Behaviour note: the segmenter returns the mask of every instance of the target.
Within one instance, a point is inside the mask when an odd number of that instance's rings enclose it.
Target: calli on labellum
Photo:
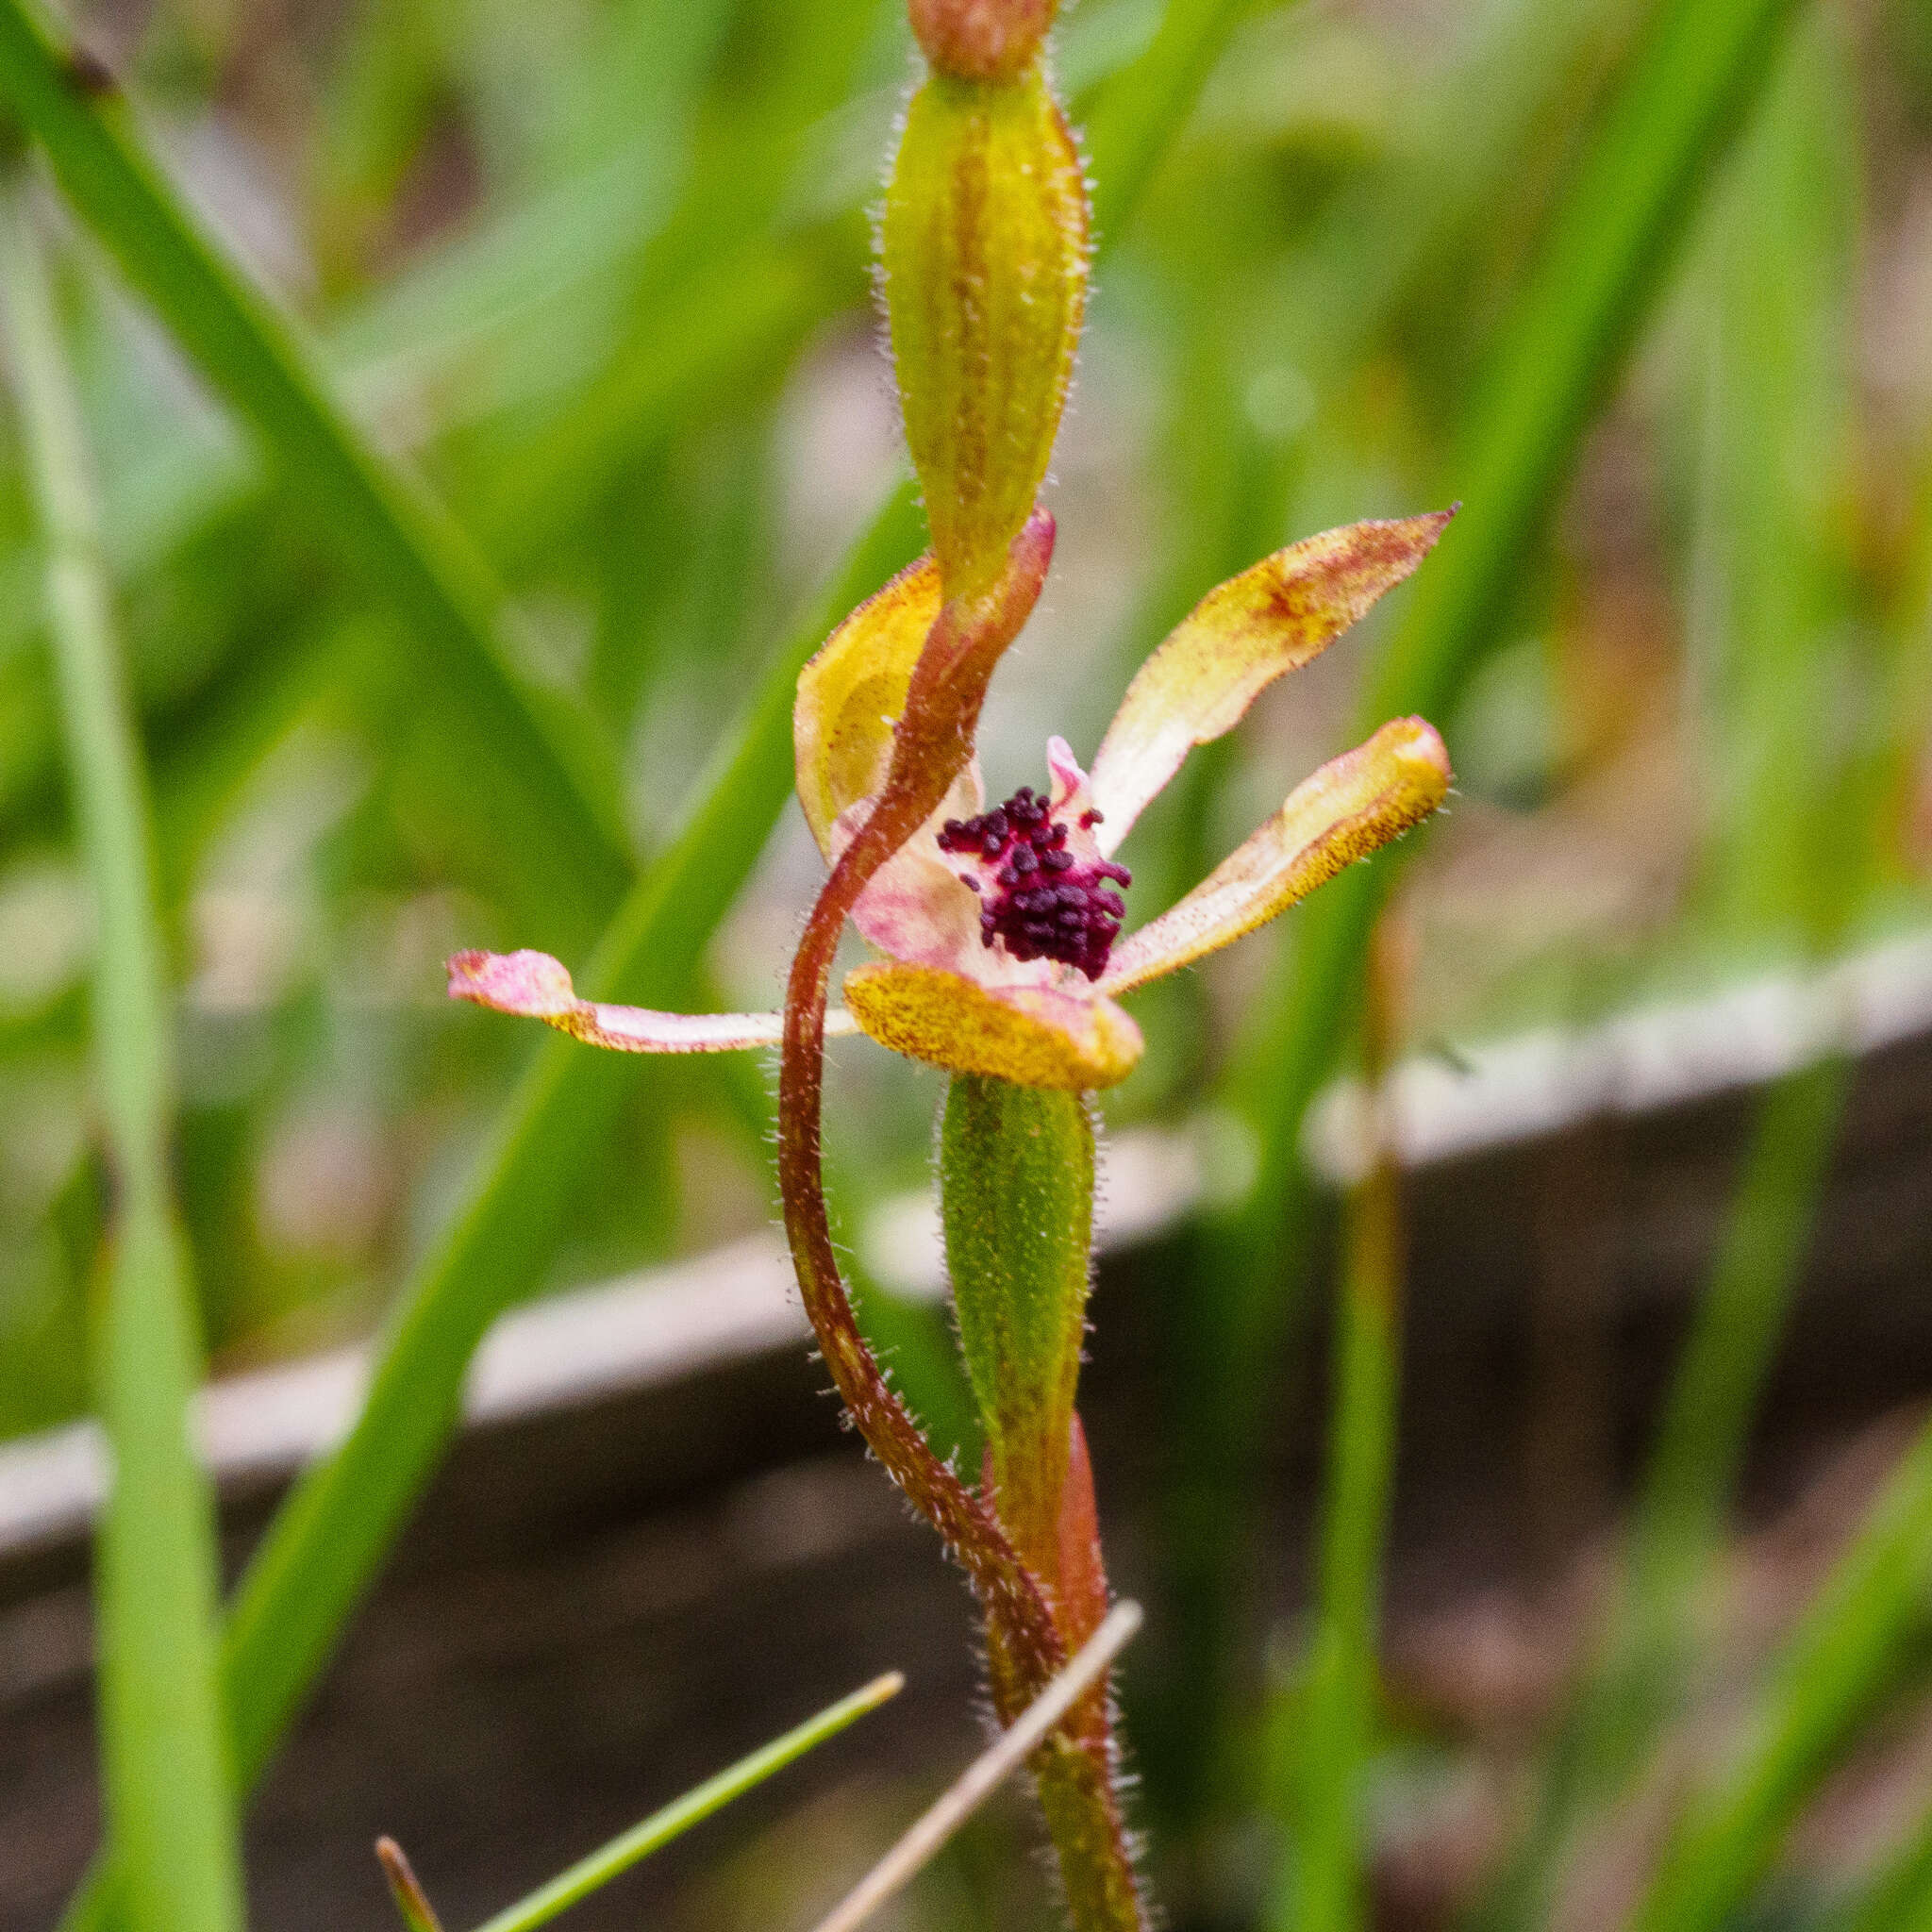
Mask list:
[[[1179,770],[1189,751],[1231,730],[1266,685],[1308,662],[1419,565],[1449,520],[1447,512],[1349,525],[1288,546],[1212,591],[1141,666],[1087,773],[1059,737],[1047,741],[1048,791],[1024,789],[989,811],[975,760],[968,763],[942,806],[869,881],[852,913],[860,933],[884,957],[846,975],[843,1010],[827,1014],[827,1035],[862,1031],[895,1050],[952,1072],[995,1076],[1024,1086],[1086,1091],[1116,1084],[1141,1058],[1141,1033],[1116,1000],[1234,941],[1432,813],[1444,798],[1453,775],[1439,734],[1422,719],[1396,719],[1315,773],[1229,858],[1169,910],[1122,939],[1129,874],[1114,857],[1141,812]],[[941,608],[940,572],[929,554],[851,613],[801,674],[793,712],[797,787],[805,816],[829,864],[870,816],[891,760],[894,729],[921,651]],[[562,965],[543,954],[464,952],[448,963],[451,995],[547,1023],[589,1043],[629,1052],[685,1053],[772,1045],[781,1037],[779,1014],[685,1016],[578,1000]]]

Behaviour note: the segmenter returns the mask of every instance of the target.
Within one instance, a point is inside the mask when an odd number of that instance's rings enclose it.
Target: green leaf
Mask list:
[[[1793,36],[1775,85],[1736,158],[1693,274],[1693,296],[1710,293],[1693,368],[1698,393],[1682,414],[1704,430],[1690,453],[1701,487],[1692,635],[1715,668],[1706,770],[1717,818],[1708,869],[1721,883],[1722,909],[1754,936],[1776,931],[1823,956],[1841,930],[1866,881],[1857,863],[1820,863],[1827,851],[1864,850],[1869,813],[1836,809],[1832,740],[1815,727],[1844,615],[1821,553],[1814,492],[1830,487],[1826,454],[1848,404],[1847,325],[1856,202],[1845,187],[1858,149],[1849,54],[1835,22],[1821,11]],[[1550,1754],[1537,1815],[1480,1920],[1487,1932],[1523,1932],[1544,1920],[1558,1861],[1594,1809],[1621,1798],[1687,1694],[1694,1598],[1724,1527],[1747,1439],[1807,1257],[1851,1082],[1850,1064],[1833,1055],[1779,1080],[1762,1097],[1717,1257],[1674,1374],[1634,1514],[1624,1573],[1600,1658]],[[1811,881],[1803,908],[1791,906],[1786,880]]]
[[[93,1342],[98,1406],[112,1455],[113,1474],[98,1534],[96,1584],[102,1762],[108,1814],[122,1846],[129,1923],[140,1932],[239,1932],[242,1915],[236,1816],[224,1757],[216,1668],[217,1575],[211,1495],[189,1442],[189,1402],[200,1369],[192,1283],[167,1173],[174,1108],[174,1053],[142,769],[114,630],[79,418],[42,258],[20,193],[0,202],[0,290],[46,566],[46,591],[70,781],[97,919],[92,1024],[95,1072],[116,1201],[103,1259]]]
[[[1085,111],[1084,142],[1093,161],[1092,225],[1098,246],[1108,248],[1118,237],[1191,111],[1201,90],[1240,21],[1254,10],[1253,0],[1169,0],[1153,41],[1130,65],[1112,75]]]
[[[476,774],[473,807],[529,865],[548,868],[574,891],[576,913],[590,931],[621,893],[633,867],[619,824],[614,777],[583,721],[519,674],[503,648],[504,597],[478,555],[434,498],[375,452],[331,397],[288,321],[206,236],[142,149],[119,91],[90,89],[25,0],[0,0],[0,92],[36,137],[75,208],[208,379],[252,425],[373,592],[392,606],[433,663],[438,690],[461,708]]]

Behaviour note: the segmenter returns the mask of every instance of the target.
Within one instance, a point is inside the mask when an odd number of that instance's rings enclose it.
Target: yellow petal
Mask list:
[[[1103,813],[1099,833],[1102,849],[1111,856],[1146,805],[1177,772],[1190,750],[1232,730],[1257,694],[1273,680],[1308,662],[1358,619],[1389,590],[1409,575],[1432,548],[1453,511],[1399,520],[1364,522],[1307,539],[1273,555],[1210,591],[1147,660],[1136,675],[1095,758],[1091,780],[1093,802]]]
[[[537,1018],[588,1044],[630,1053],[684,1054],[771,1046],[781,1043],[781,1013],[685,1015],[577,999],[568,972],[557,959],[539,952],[524,950],[505,956],[474,950],[458,953],[448,961],[448,993],[511,1016]],[[850,1035],[857,1030],[849,1014],[835,1009],[826,1016],[827,1036]]]
[[[844,998],[854,1019],[869,1036],[896,1051],[952,1072],[1000,1077],[1021,1085],[1077,1091],[1103,1088],[1121,1081],[1140,1059],[1144,1044],[1134,1020],[1103,996],[1031,987],[989,988],[945,969],[884,962],[858,968],[844,980]]]
[[[822,851],[830,858],[832,827],[841,812],[881,788],[891,758],[893,725],[903,709],[913,669],[941,606],[939,568],[929,553],[900,574],[840,625],[800,675],[794,706],[793,725],[797,790],[805,814]]]
[[[1272,920],[1351,863],[1367,856],[1435,811],[1453,779],[1446,753],[1433,726],[1413,717],[1386,724],[1370,741],[1326,764],[1291,794],[1282,808],[1200,885],[1168,911],[1118,944],[1098,987],[1105,993],[1123,993],[1202,958]]]

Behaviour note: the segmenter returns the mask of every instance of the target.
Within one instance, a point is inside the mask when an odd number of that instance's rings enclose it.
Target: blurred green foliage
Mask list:
[[[365,1445],[305,1490],[243,1593],[229,1634],[230,1722],[244,1776],[258,1768],[440,1451],[469,1348],[503,1303],[765,1224],[764,1095],[748,1067],[602,1062],[442,1001],[440,960],[458,945],[534,945],[654,1004],[769,1004],[817,861],[785,801],[788,668],[919,542],[870,303],[868,216],[909,59],[897,0],[364,0],[334,9],[172,0],[82,21],[128,100],[44,93],[65,202],[42,186],[146,753],[182,1074],[175,1169],[211,1358],[228,1368],[372,1332],[407,1288]],[[1932,690],[1932,37],[1924,7],[1565,0],[1313,6],[1080,0],[1059,30],[1058,79],[1088,123],[1104,259],[1057,483],[1058,587],[995,693],[985,751],[994,791],[1038,780],[1048,730],[1089,752],[1137,659],[1209,585],[1303,531],[1468,497],[1430,577],[1191,769],[1135,833],[1138,914],[1184,890],[1372,708],[1427,708],[1457,758],[1462,791],[1444,824],[1287,924],[1270,973],[1234,959],[1141,1002],[1151,1050],[1108,1119],[1180,1121],[1209,1092],[1259,1141],[1262,1186],[1202,1250],[1191,1464],[1168,1557],[1197,1607],[1190,1666],[1136,1702],[1154,1822],[1176,1845],[1168,1877],[1204,1924],[1264,1755],[1221,1678],[1239,1508],[1220,1432],[1272,1391],[1224,1400],[1227,1362],[1275,1363],[1290,1313],[1301,1108],[1338,1061],[1361,933],[1391,888],[1419,959],[1411,1040],[1466,1041],[1821,959],[1927,922]],[[86,1306],[106,1214],[90,1062],[92,922],[73,829],[20,427],[0,412],[0,1437],[84,1409]],[[1786,1305],[1841,1097],[1833,1072],[1772,1095],[1649,1490],[1650,1529],[1707,1555]],[[1846,1668],[1846,1703],[1823,1714],[1783,1679],[1757,1815],[1730,1827],[1716,1798],[1695,1815],[1715,1904],[1670,1866],[1647,1907],[1657,1926],[1717,1925],[1759,1872],[1772,1824],[1884,1674]],[[828,1135],[845,1222],[925,1177],[936,1081],[863,1046],[835,1054]],[[1619,1790],[1676,1683],[1643,1598],[1607,1667],[1614,1710],[1569,1735],[1580,1790]],[[1847,1640],[1909,1627],[1903,1557],[1818,1613]],[[1561,1792],[1491,1915],[1533,1920],[1571,1826]],[[873,1303],[915,1383],[945,1338],[881,1292]],[[4,28],[0,70],[23,110],[33,60]],[[1924,1893],[1909,1846],[1872,1899]]]

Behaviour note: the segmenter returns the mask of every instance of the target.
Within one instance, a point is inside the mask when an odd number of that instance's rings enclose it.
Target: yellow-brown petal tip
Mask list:
[[[857,968],[844,981],[845,1003],[864,1032],[889,1048],[948,1071],[998,1077],[1022,1085],[1078,1091],[1110,1087],[1124,1077],[1140,1060],[1145,1046],[1139,1027],[1127,1014],[1105,997],[1024,987],[991,989],[943,969],[892,961]]]

